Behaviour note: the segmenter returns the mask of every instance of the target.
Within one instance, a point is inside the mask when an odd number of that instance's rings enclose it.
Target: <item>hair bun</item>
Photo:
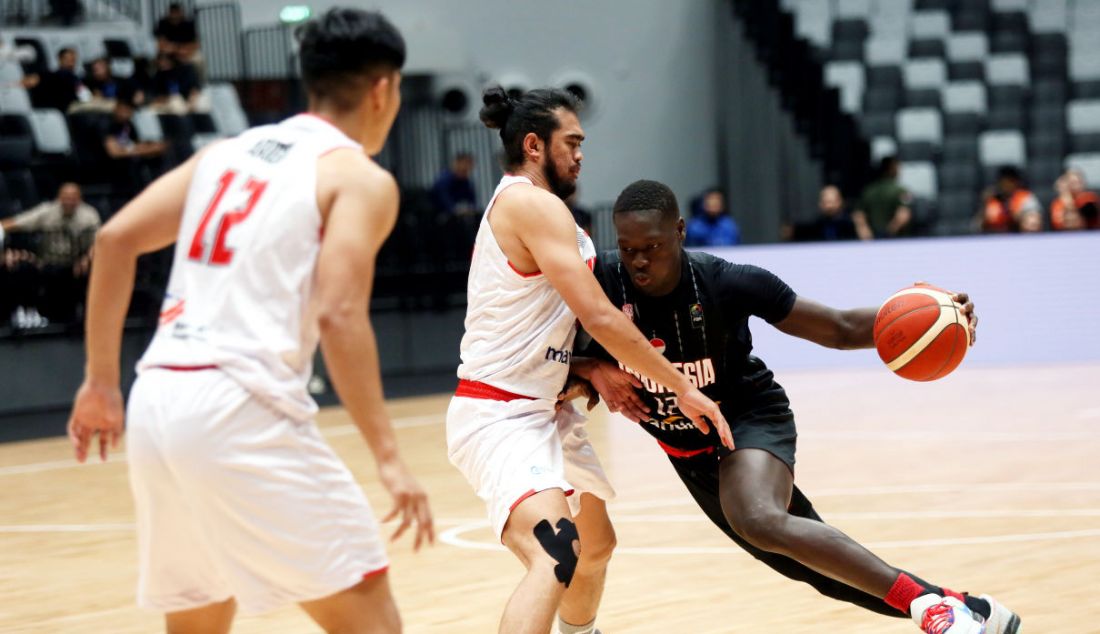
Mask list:
[[[480,120],[490,129],[503,129],[515,108],[515,103],[499,84],[486,89],[483,93],[482,99],[484,104],[479,113]]]

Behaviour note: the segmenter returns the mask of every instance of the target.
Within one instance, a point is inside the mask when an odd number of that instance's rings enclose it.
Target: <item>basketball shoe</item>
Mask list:
[[[974,615],[964,603],[953,597],[945,598],[935,594],[925,594],[914,600],[910,605],[910,613],[915,623],[927,634],[986,634],[986,628],[982,621],[980,616]]]
[[[991,611],[991,615],[985,622],[986,634],[1019,634],[1021,631],[1021,621],[1020,617],[988,595],[981,595],[980,598],[990,604]]]

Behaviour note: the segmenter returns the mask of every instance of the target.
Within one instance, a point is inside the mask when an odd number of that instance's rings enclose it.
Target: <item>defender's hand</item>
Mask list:
[[[727,422],[720,410],[719,406],[694,387],[678,397],[678,406],[682,413],[691,420],[703,434],[708,434],[710,430],[709,421],[716,429],[723,445],[731,450],[735,449],[732,433]]]
[[[581,378],[571,374],[568,378],[564,387],[557,397],[557,401],[555,404],[555,411],[559,411],[563,404],[576,398],[583,397],[587,399],[586,407],[589,412],[599,403],[600,396],[591,383]]]
[[[631,421],[638,423],[649,420],[649,409],[636,392],[636,388],[642,388],[642,383],[638,378],[609,362],[601,361],[590,372],[590,381],[608,406],[609,411],[620,413]]]
[[[386,523],[400,515],[401,523],[391,536],[391,541],[396,540],[415,522],[416,526],[416,536],[414,542],[414,551],[419,549],[424,540],[434,544],[434,529],[432,516],[426,494],[398,457],[382,462],[378,466],[380,479],[394,501],[394,506],[382,521]]]
[[[75,398],[72,412],[67,427],[77,461],[82,463],[86,460],[90,444],[95,436],[99,435],[99,451],[101,460],[106,461],[109,446],[116,449],[123,430],[124,416],[121,391],[118,386],[108,386],[90,382],[85,380],[79,389]]]

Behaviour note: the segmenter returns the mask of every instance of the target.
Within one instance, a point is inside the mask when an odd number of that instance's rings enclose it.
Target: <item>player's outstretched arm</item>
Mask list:
[[[393,534],[394,539],[416,524],[415,549],[425,540],[434,541],[432,518],[426,494],[410,473],[400,457],[393,428],[385,409],[376,338],[369,319],[369,306],[377,253],[394,226],[398,205],[398,188],[392,177],[359,152],[349,149],[330,153],[320,160],[318,166],[318,202],[326,221],[317,270],[315,298],[321,333],[321,345],[328,370],[340,399],[375,456],[381,480],[394,500],[394,506],[383,522],[400,516],[401,522]]]
[[[612,355],[629,367],[668,387],[678,395],[681,411],[704,433],[709,433],[708,419],[716,428],[724,444],[733,449],[732,434],[717,405],[700,392],[656,350],[627,317],[609,301],[578,251],[575,222],[562,201],[550,193],[534,188],[517,192],[510,202],[504,223],[526,249],[538,267],[576,315],[586,331]]]
[[[873,347],[873,323],[877,312],[875,308],[861,308],[846,310],[839,310],[799,296],[787,317],[774,324],[778,329],[790,335],[805,339],[826,347],[837,349],[859,349]]]
[[[845,310],[835,309],[806,298],[798,296],[788,317],[774,324],[778,329],[788,334],[805,339],[826,347],[845,350],[870,348],[874,346],[873,337],[873,327],[878,308],[860,308]],[[974,311],[974,306],[967,293],[953,293],[951,298],[962,306],[961,312],[968,318],[971,345],[975,342],[978,319]]]
[[[78,461],[85,461],[92,438],[98,435],[101,460],[106,458],[108,446],[116,446],[123,429],[123,409],[120,385],[120,353],[123,324],[132,292],[138,256],[161,249],[173,243],[176,239],[188,189],[197,163],[204,153],[200,152],[184,163],[158,179],[119,211],[97,233],[93,254],[87,301],[85,333],[86,363],[85,378],[77,393],[68,425],[68,431]]]

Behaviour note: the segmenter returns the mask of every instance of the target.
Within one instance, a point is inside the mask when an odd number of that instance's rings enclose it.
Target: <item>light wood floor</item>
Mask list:
[[[791,395],[801,431],[797,480],[826,518],[866,544],[890,562],[957,590],[992,593],[1022,614],[1028,633],[1100,633],[1100,614],[1095,597],[1100,566],[1100,364],[1073,367],[993,368],[966,367],[938,384],[911,384],[882,372],[781,373],[779,378]],[[634,425],[600,411],[592,416],[592,437],[620,494],[612,509],[621,550],[614,558],[599,621],[604,633],[791,632],[899,633],[916,631],[910,622],[888,619],[819,597],[813,590],[780,577],[734,548],[694,507],[654,443]],[[120,633],[159,631],[160,618],[133,607],[136,570],[132,509],[124,463],[118,458],[106,464],[74,466],[64,439],[0,445],[0,632]],[[445,457],[443,418],[447,396],[392,401],[403,452],[430,492],[439,524],[452,540],[415,555],[406,541],[392,546],[392,579],[408,632],[491,632],[521,569],[508,553],[493,549],[481,504]],[[387,509],[388,499],[376,481],[369,453],[340,409],[325,411],[319,420],[334,447],[353,469],[379,513]],[[293,633],[318,631],[294,607],[260,617],[239,619],[236,632]]]

